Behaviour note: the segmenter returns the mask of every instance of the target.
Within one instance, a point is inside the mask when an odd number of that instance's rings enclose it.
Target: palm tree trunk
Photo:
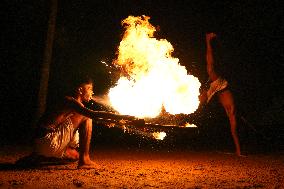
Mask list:
[[[48,84],[49,80],[50,66],[52,59],[52,54],[54,37],[55,31],[56,21],[57,9],[58,5],[57,4],[57,0],[50,0],[50,13],[49,17],[47,34],[46,39],[46,43],[44,51],[43,61],[41,67],[41,72],[39,88],[37,110],[35,118],[35,123],[37,122],[40,117],[44,112],[46,108],[46,103],[48,91]]]

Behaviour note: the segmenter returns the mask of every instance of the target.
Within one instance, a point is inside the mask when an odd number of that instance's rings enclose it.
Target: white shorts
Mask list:
[[[69,116],[62,124],[58,125],[56,130],[52,132],[47,133],[44,137],[36,139],[35,142],[35,147],[34,152],[39,155],[42,155],[48,157],[55,157],[62,158],[64,155],[65,151],[67,147],[71,147],[75,148],[78,147],[79,143],[79,136],[78,129],[74,135],[74,128],[71,120]]]
[[[219,78],[214,81],[210,84],[210,87],[208,91],[207,92],[207,103],[209,103],[209,102],[216,92],[217,93],[219,91],[220,91],[226,88],[227,86],[228,88],[228,82],[224,79],[219,77]]]

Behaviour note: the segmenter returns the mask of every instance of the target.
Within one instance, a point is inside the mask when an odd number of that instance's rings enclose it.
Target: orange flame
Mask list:
[[[152,36],[156,30],[148,21],[150,17],[144,16],[138,17],[130,16],[121,22],[125,29],[124,36],[118,48],[118,56],[114,63],[120,66],[126,76],[122,76],[118,81],[116,86],[110,89],[108,94],[112,107],[122,114],[127,114],[142,118],[148,117],[152,118],[159,115],[163,106],[169,114],[177,114],[181,113],[188,114],[192,113],[198,108],[199,102],[198,98],[200,85],[199,79],[191,75],[188,75],[185,67],[179,64],[179,59],[171,56],[171,54],[174,50],[172,45],[165,39],[157,39]]]
[[[153,137],[158,140],[162,140],[166,137],[166,133],[164,132],[156,132],[152,133]]]
[[[186,123],[184,127],[191,127],[193,128],[198,127],[194,124]]]

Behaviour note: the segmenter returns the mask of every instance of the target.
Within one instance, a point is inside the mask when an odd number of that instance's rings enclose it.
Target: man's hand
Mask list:
[[[218,36],[214,33],[213,32],[209,33],[206,33],[206,41],[209,42],[213,39],[217,37]]]

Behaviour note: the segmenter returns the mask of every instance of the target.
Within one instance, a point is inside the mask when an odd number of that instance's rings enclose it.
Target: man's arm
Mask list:
[[[72,97],[66,97],[67,102],[70,106],[73,109],[80,114],[81,114],[87,117],[94,119],[102,118],[107,119],[121,119],[130,120],[135,120],[135,117],[133,116],[127,115],[123,115],[115,114],[110,112],[100,111],[95,111],[87,108],[82,104]]]

